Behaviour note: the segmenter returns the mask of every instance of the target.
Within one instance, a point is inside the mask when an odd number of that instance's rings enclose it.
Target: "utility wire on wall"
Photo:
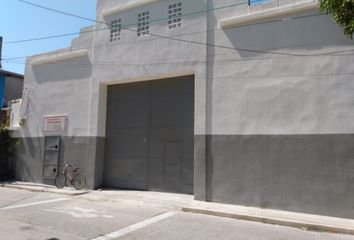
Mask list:
[[[165,36],[158,34],[150,33],[149,35],[157,37],[154,39],[148,39],[151,40],[156,40],[160,38],[188,43],[201,45],[218,48],[225,49],[247,52],[259,53],[263,53],[277,55],[283,55],[303,57],[304,56],[311,56],[332,54],[349,52],[354,51],[354,49],[345,50],[339,51],[334,51],[325,53],[311,54],[301,54],[281,52],[276,52],[263,50],[239,48],[200,42],[192,40],[187,40],[169,36]],[[70,13],[47,7],[37,4],[23,0],[17,0],[17,1],[37,7],[50,11],[69,16],[97,23],[108,25],[106,22],[99,21],[84,17],[74,14]],[[16,43],[28,41],[34,41],[53,38],[59,37],[70,36],[78,33],[68,33],[66,34],[57,35],[46,37],[37,38],[31,39],[27,39],[9,42],[6,43]],[[185,14],[186,16],[204,12],[208,12],[223,9],[237,6],[247,4],[249,3],[247,2],[243,3],[235,4],[216,8],[203,10],[187,14]],[[81,49],[88,49],[104,47],[109,47],[114,44],[109,44],[111,45],[98,46],[83,48]],[[305,16],[293,17],[293,19],[302,18],[313,16],[324,15],[321,13],[319,14],[314,14],[309,16]],[[110,29],[111,28],[105,28],[103,29],[96,29],[88,31],[84,31],[83,33],[89,32],[93,32]],[[27,56],[23,56],[19,57],[14,57],[3,59],[8,60],[19,59],[29,57]],[[222,30],[220,29],[212,29],[204,31],[195,33],[199,33],[213,31]],[[121,29],[137,32],[137,30],[124,27]],[[162,18],[154,20],[157,21],[165,20],[168,18]],[[181,34],[176,36],[189,35],[194,33],[188,33],[186,34]],[[61,52],[71,52],[68,50],[64,50]],[[276,21],[275,20],[271,20],[270,22]],[[116,43],[120,45],[123,43]],[[281,20],[276,20],[277,22]]]
[[[112,29],[108,23],[96,20],[70,13],[59,10],[54,9],[30,2],[22,0],[16,0],[18,1],[32,6],[41,8],[46,10],[55,12],[61,14],[73,17],[92,22],[106,25],[109,26],[105,28],[101,28],[93,30],[85,31],[84,33],[94,32],[99,31]],[[82,32],[72,32],[74,33],[69,33],[57,35],[27,39],[17,40],[12,41],[4,42],[4,44],[13,44],[25,42],[35,41],[53,38],[69,36],[79,34]],[[248,4],[248,2],[242,2],[244,3],[233,4],[220,7],[211,9],[201,10],[189,13],[183,14],[182,13],[181,17],[188,16],[220,10],[229,8]],[[150,19],[150,22],[156,22],[165,21],[169,19],[167,16],[166,18]],[[124,29],[130,26],[136,26],[136,22],[128,24],[123,24],[122,27]],[[138,30],[129,29],[136,32]]]
[[[154,61],[148,60],[143,60],[139,63],[138,61],[103,61],[105,62],[96,61],[93,63],[84,63],[77,61],[73,60],[69,62],[62,61],[50,62],[44,64],[50,65],[54,64],[55,65],[60,64],[61,66],[65,65],[70,66],[87,66],[91,67],[100,66],[115,66],[119,65],[130,66],[140,66],[145,65],[143,66],[166,65],[175,65],[177,64],[182,65],[205,64],[209,62],[201,60],[193,60],[187,61],[189,60],[169,61],[170,60],[176,60],[176,58],[159,58]],[[226,59],[216,59],[213,64],[220,65],[227,63],[242,62],[240,63],[249,62],[270,61],[276,61],[274,60],[282,61],[288,58],[278,58],[278,59],[266,57],[248,58],[242,58],[244,59],[236,58],[230,58],[226,56],[232,53],[221,53],[219,54],[215,54],[212,56],[219,56],[226,57]],[[10,61],[15,64],[19,64],[29,66],[33,66],[37,65],[27,62],[17,62],[14,60],[5,60],[8,62]],[[331,56],[346,57],[352,57],[352,55],[344,55],[343,52],[345,51],[337,51],[338,55],[331,54]],[[320,57],[324,56],[319,54],[317,55],[313,55],[313,57]],[[198,55],[202,57],[206,55]],[[344,52],[349,52],[348,50]],[[351,51],[354,52],[354,50]]]

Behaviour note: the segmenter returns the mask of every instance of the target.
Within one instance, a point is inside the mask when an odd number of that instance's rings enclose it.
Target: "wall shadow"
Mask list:
[[[36,65],[32,66],[34,77],[38,83],[58,81],[73,80],[77,80],[91,77],[92,71],[92,64],[87,54],[85,57],[78,59],[63,62],[59,62],[51,63],[40,65]]]
[[[331,16],[319,14],[319,11],[309,11],[295,15],[274,18],[269,20],[252,23],[242,26],[223,30],[230,42],[235,48],[239,49],[238,52],[242,58],[247,58],[261,55],[268,51],[275,51],[279,49],[285,49],[292,53],[299,51],[304,54],[309,51],[313,52],[324,48],[327,46],[339,46],[352,45],[354,41],[345,38],[342,29],[332,20]],[[247,49],[256,51],[246,51]],[[245,51],[240,50],[245,48]]]

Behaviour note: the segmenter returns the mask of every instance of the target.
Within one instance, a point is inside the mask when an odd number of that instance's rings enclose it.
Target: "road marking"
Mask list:
[[[44,201],[32,202],[33,203],[22,204],[0,208],[0,211],[12,209],[21,208],[31,206],[39,205],[49,203],[57,202],[62,201],[68,200],[71,198],[60,198],[58,199],[48,200]]]
[[[171,211],[164,213],[148,219],[143,221],[129,226],[103,236],[93,239],[91,240],[107,240],[116,239],[130,233],[140,229],[157,222],[161,221],[170,217],[176,214],[176,212],[174,211]]]
[[[72,206],[67,206],[63,207],[59,207],[51,209],[45,209],[44,211],[50,212],[54,212],[71,215],[72,217],[79,218],[96,218],[100,216],[96,213],[98,213],[96,210],[92,209],[86,209],[78,207]]]
[[[114,216],[109,215],[105,215],[105,211],[98,211],[91,208],[89,209],[79,207],[75,206],[64,206],[62,207],[57,207],[50,209],[44,209],[44,211],[50,212],[54,212],[71,215],[72,217],[77,218],[96,218],[100,217],[105,218],[114,218]]]

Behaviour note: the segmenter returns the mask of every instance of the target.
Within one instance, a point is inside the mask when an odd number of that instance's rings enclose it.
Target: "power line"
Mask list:
[[[354,49],[347,49],[345,50],[340,50],[325,52],[321,53],[307,54],[301,54],[298,56],[304,57],[319,56],[323,56],[337,54],[354,52]],[[104,45],[91,47],[87,47],[71,49],[66,49],[53,52],[53,54],[56,53],[63,53],[70,52],[73,50],[85,50],[98,48],[102,48],[111,47],[115,45],[127,44],[131,44],[131,42],[126,42],[124,43],[120,43],[108,45]],[[31,56],[29,56],[25,55],[27,56],[8,57],[1,59],[5,61],[21,59],[29,57],[33,57]],[[292,46],[287,46],[290,47],[302,47],[315,44],[317,43],[310,43],[308,44],[304,44]],[[156,40],[156,37],[155,39],[151,39],[143,40],[141,41],[149,41]],[[226,53],[222,53],[218,55],[224,55],[228,53]],[[184,34],[186,35],[193,34],[195,33],[187,33],[189,34]],[[201,32],[196,32],[199,33]]]
[[[225,49],[241,51],[248,52],[261,53],[265,53],[277,55],[300,56],[312,56],[315,54],[300,54],[281,52],[274,52],[263,50],[249,49],[237,48],[229,46],[225,46],[189,40],[166,36],[150,33],[150,35],[159,38],[189,43],[194,44],[204,45],[206,46]],[[107,23],[76,15],[76,14],[69,13],[55,9],[36,4],[23,0],[16,0],[24,3],[47,10],[66,15],[78,18],[97,23],[102,23],[108,25]],[[236,6],[241,5],[248,4],[247,1],[246,3],[242,3],[224,6],[212,9],[208,9],[190,13],[184,15],[190,15],[205,12],[218,10]],[[106,44],[103,46],[97,46],[85,48],[82,49],[89,49],[103,47],[109,47],[113,44],[108,45]],[[67,36],[77,34],[75,33],[69,33],[61,35],[51,36],[52,38],[56,37]],[[45,37],[41,37],[43,38],[20,40],[15,42],[24,41],[31,41],[41,39],[45,39]],[[320,14],[315,14],[307,16],[303,16],[295,17],[293,18],[301,18],[313,16],[323,15],[322,13]],[[109,29],[108,27],[104,29],[96,29],[84,32],[84,33],[97,31]],[[15,57],[4,59],[7,60],[18,59],[28,57],[24,56],[22,57]],[[221,29],[210,29],[202,32],[216,31]],[[128,28],[123,28],[130,31],[137,32],[137,30]],[[165,19],[159,18],[161,19],[155,19],[160,21]],[[64,50],[61,52],[69,52],[68,50]],[[352,51],[350,50],[340,51],[343,52]],[[329,54],[327,53],[321,53],[319,55]],[[194,34],[193,33],[189,33],[184,35]],[[268,22],[272,22],[276,20],[272,20]],[[120,45],[123,43],[116,43]],[[155,39],[148,39],[151,40],[157,40]],[[332,53],[338,53],[336,52],[329,52]],[[178,36],[182,36],[182,34]]]
[[[80,32],[76,32],[57,35],[54,35],[45,37],[41,37],[26,39],[4,42],[4,44],[13,44],[26,42],[43,40],[48,39],[67,36],[76,35],[82,33],[87,33],[105,30],[112,29],[109,27],[107,28],[102,28]],[[246,1],[245,3],[233,4],[215,8],[197,11],[184,14],[180,15],[183,17],[184,16],[191,16],[193,15],[207,12],[220,10],[232,7],[248,4]],[[18,1],[48,10],[50,9],[50,8],[22,0],[18,0]],[[304,16],[294,17],[292,18],[294,19],[311,17],[313,16],[326,15],[321,13],[320,14],[316,14]],[[282,20],[275,19],[277,20],[264,21],[264,22],[248,24],[248,25],[265,24],[263,23],[277,22]],[[156,19],[151,19],[150,22],[156,22],[165,21],[169,19],[170,18],[158,18]],[[123,27],[134,26],[137,24],[135,23],[131,23],[129,24],[124,24],[122,25]],[[215,29],[210,29],[202,32],[206,32],[222,30],[221,28],[217,28]],[[91,22],[102,23],[106,25],[109,25],[105,22],[102,22],[90,19]],[[64,12],[59,10],[51,9],[56,12],[63,14]],[[83,19],[87,20],[88,18],[79,16],[82,20]],[[75,14],[68,13],[70,17],[71,16],[75,16]],[[180,34],[179,36],[188,35],[186,34]]]
[[[40,8],[50,11],[55,12],[61,14],[67,15],[73,17],[79,18],[85,20],[93,22],[97,22],[98,21],[88,18],[84,17],[74,14],[66,12],[52,8],[47,7],[42,5],[36,4],[32,2],[30,2],[23,0],[17,0],[17,1],[30,5]]]
[[[140,66],[163,65],[167,65],[184,64],[188,65],[195,64],[204,64],[209,62],[205,60],[187,60],[167,61],[170,60],[176,60],[176,58],[160,58],[153,61],[148,61],[146,60],[139,63],[135,61],[106,61],[102,62],[96,61],[92,63],[83,63],[76,61],[71,61],[70,63],[63,61],[45,63],[50,65],[54,65],[58,64],[72,66],[93,66],[91,67],[100,66],[114,66],[118,65],[135,66]],[[253,58],[245,59],[236,58],[218,59],[209,64],[214,64],[218,65],[221,64],[239,62],[243,63],[248,62],[254,62],[270,60],[284,60],[284,58],[278,58],[261,57],[257,58]],[[16,64],[32,66],[36,64],[15,62],[11,60]],[[352,55],[345,55],[341,54],[339,55],[333,55],[335,56],[339,56],[343,57]],[[227,54],[217,54],[214,56],[221,56]],[[335,51],[338,53],[342,53],[345,51]],[[320,57],[324,55],[314,55],[316,57]]]
[[[23,0],[16,0],[18,1],[29,5],[58,13],[88,21],[96,23],[100,23],[106,25],[108,25],[109,27],[86,31],[84,33],[106,30],[111,29],[110,27],[108,23],[91,19],[74,14],[51,8]],[[10,44],[26,42],[31,41],[43,40],[47,38],[50,39],[50,38],[61,37],[72,35],[80,34],[82,32],[74,32],[76,33],[72,33],[50,36],[46,37],[42,37],[27,39],[10,41],[8,42],[4,42],[4,44]],[[180,16],[190,16],[194,15],[208,12],[213,11],[220,10],[232,7],[248,4],[248,2],[242,2],[244,3],[233,4],[215,8],[203,10],[201,10],[189,13],[183,14]],[[156,22],[165,21],[169,19],[170,18],[158,18],[156,19],[151,19],[150,22]],[[125,27],[134,26],[137,24],[135,23],[132,23],[128,24],[123,24],[121,28],[125,29]]]
[[[220,45],[209,43],[205,43],[192,40],[181,39],[162,35],[153,33],[149,33],[149,35],[153,36],[170,40],[183,42],[188,43],[195,44],[224,49],[242,51],[244,52],[263,53],[278,55],[300,56],[306,56],[302,54],[289,53],[281,52],[274,52],[261,50],[237,48],[233,47]],[[109,25],[105,22],[99,21],[84,17],[75,14],[69,13],[55,9],[36,4],[23,0],[16,0],[20,2],[21,2],[37,7],[50,11],[69,16],[89,21],[97,23],[102,23],[106,25]],[[237,6],[241,5],[248,4],[248,2],[243,2],[245,3],[241,3],[222,7],[220,7],[217,9],[228,8],[232,6]],[[137,32],[137,30],[124,27],[121,28],[130,31]],[[216,10],[214,9],[209,9],[209,11]],[[208,11],[207,9],[203,12]]]
[[[107,44],[98,45],[90,47],[75,48],[75,50],[93,49],[100,48],[105,48],[114,46],[119,45],[132,44],[132,42],[130,41],[123,42],[120,40],[121,41]],[[174,35],[171,37],[178,37],[192,35],[209,32],[217,31],[222,30],[219,28],[215,28],[217,29],[212,29],[201,31],[196,32],[192,32],[181,34]],[[21,59],[22,58],[31,57],[26,55],[27,56],[8,57],[5,59],[3,60]],[[140,42],[144,42],[153,41],[158,39],[160,38],[147,38],[149,39],[144,39],[138,41]],[[66,49],[55,51],[57,53],[69,52],[72,50],[70,49],[69,51],[67,47]],[[101,29],[97,30],[92,30],[81,32],[85,34],[86,33],[93,32],[101,30],[107,30],[105,29]],[[27,39],[29,40],[18,40],[21,41],[31,41],[31,39]],[[35,38],[34,40],[38,39],[39,40],[44,39],[42,38]],[[75,34],[77,33],[73,33],[73,35]],[[56,36],[60,36],[62,35],[58,35]],[[70,34],[69,32],[68,36]]]
[[[142,70],[146,71],[146,67],[150,66],[163,65],[167,65],[172,64],[170,65],[181,64],[186,64],[188,65],[193,62],[189,62],[191,63],[185,62],[159,62],[144,64],[122,64],[118,62],[104,62],[100,63],[96,63],[91,67],[103,67],[115,65],[126,65],[132,67],[140,67],[144,68]],[[341,73],[340,74],[334,73],[322,73],[304,74],[300,74],[296,76],[298,77],[307,77],[314,76],[312,77],[327,76],[354,76],[354,73],[348,73]],[[241,73],[234,76],[236,78],[263,78],[266,76],[262,75],[253,75],[243,74]],[[216,64],[218,65],[227,63],[238,62],[245,62],[242,60],[237,59],[235,60],[231,60],[221,61]],[[279,74],[281,75],[277,75],[267,76],[270,77],[275,78],[279,78],[294,77],[294,75],[289,75]],[[232,80],[235,78],[231,77],[226,77],[218,76],[217,79],[227,79]],[[78,65],[79,66],[85,67],[90,64],[85,64],[77,63],[79,64],[74,64],[74,65],[76,69]],[[205,61],[196,61],[192,63],[198,63],[203,64],[207,62]],[[16,64],[26,65],[30,65],[32,64],[24,63],[13,63]],[[264,60],[274,60],[272,59],[262,59]],[[69,64],[67,65],[73,66],[73,64]],[[209,79],[211,78],[206,78]]]
[[[28,39],[19,40],[8,42],[3,43],[5,44],[11,44],[18,43],[29,42],[43,40],[57,38],[76,35],[79,33],[75,32],[74,33],[70,33],[55,35],[43,37],[32,38]]]

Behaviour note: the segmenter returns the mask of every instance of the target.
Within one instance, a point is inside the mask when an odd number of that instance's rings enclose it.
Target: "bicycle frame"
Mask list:
[[[70,165],[64,165],[64,168],[62,174],[67,177],[68,181],[69,179],[70,184],[73,184],[74,176],[74,174],[78,175],[77,170],[78,169],[74,170],[74,168]],[[70,171],[69,169],[70,167]]]
[[[84,187],[86,183],[86,179],[80,172],[78,167],[74,167],[70,164],[65,164],[63,165],[62,166],[62,171],[60,171],[60,174],[58,174],[54,181],[54,184],[59,188],[63,188],[68,183],[74,186],[75,189],[80,190]]]

